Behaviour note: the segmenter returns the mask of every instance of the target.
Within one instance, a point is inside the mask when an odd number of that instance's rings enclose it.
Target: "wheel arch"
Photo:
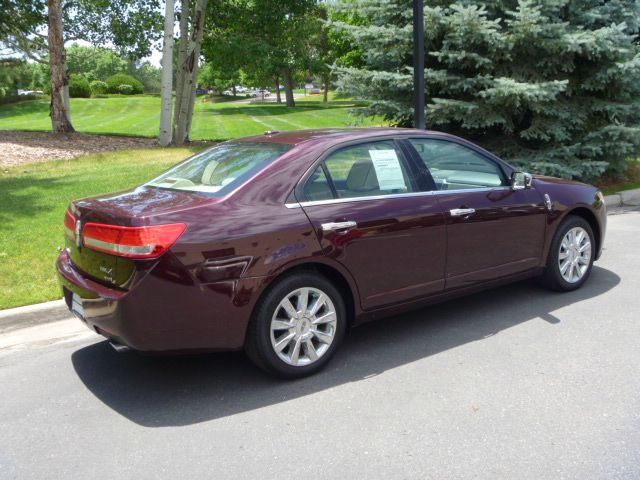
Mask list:
[[[335,284],[345,303],[345,307],[347,312],[347,328],[351,327],[360,313],[359,307],[359,298],[356,286],[348,272],[343,272],[339,267],[314,259],[314,260],[288,265],[272,275],[268,283],[262,291],[259,296],[253,307],[250,323],[254,320],[255,313],[266,294],[283,278],[296,273],[303,272],[312,272],[323,276]]]
[[[595,252],[599,252],[601,247],[601,228],[596,216],[588,207],[579,206],[570,210],[563,216],[563,222],[567,217],[571,215],[579,217],[585,220],[590,226],[594,234],[596,245]]]

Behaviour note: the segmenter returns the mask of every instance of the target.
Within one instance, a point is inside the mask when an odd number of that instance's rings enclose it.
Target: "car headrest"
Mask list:
[[[348,190],[359,192],[365,192],[379,189],[379,185],[376,173],[371,160],[359,160],[353,164],[346,179],[346,185]]]
[[[204,185],[212,185],[212,176],[216,169],[219,164],[217,161],[214,160],[210,162],[209,163],[204,170],[202,175],[201,182]]]

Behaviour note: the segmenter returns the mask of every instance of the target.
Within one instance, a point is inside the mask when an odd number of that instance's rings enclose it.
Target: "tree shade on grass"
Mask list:
[[[628,158],[635,158],[640,151],[640,51],[637,41],[640,24],[640,2],[588,0],[573,2],[549,0],[464,0],[425,1],[425,39],[427,126],[472,139],[509,160],[535,172],[586,179],[598,178],[606,169],[610,174],[623,172]],[[341,25],[352,34],[363,53],[364,68],[342,68],[340,85],[350,95],[370,102],[369,112],[401,126],[409,126],[413,120],[412,22],[411,2],[404,0],[372,0],[358,3],[358,14],[369,20],[360,25]]]
[[[60,298],[61,294],[55,272],[55,260],[58,254],[57,247],[64,245],[63,228],[64,213],[70,201],[75,199],[132,188],[148,180],[202,148],[203,147],[186,148],[156,149],[123,151],[92,155],[69,161],[57,161],[12,168],[0,174],[0,309],[8,308]]]
[[[201,96],[196,102],[191,140],[224,140],[262,133],[267,130],[289,130],[357,125],[368,126],[381,124],[380,119],[360,119],[352,112],[360,106],[350,100],[340,100],[324,105],[321,97],[307,97],[303,100],[299,100],[294,108],[272,103],[256,104],[229,102],[217,103],[205,102]],[[79,132],[121,135],[157,137],[159,129],[160,98],[156,94],[135,96],[114,96],[105,98],[75,99],[71,101],[74,128]],[[0,130],[50,131],[49,105],[46,100],[0,106]]]

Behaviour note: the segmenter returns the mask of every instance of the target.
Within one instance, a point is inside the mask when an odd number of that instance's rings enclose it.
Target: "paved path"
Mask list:
[[[331,479],[602,479],[640,479],[640,251],[640,213],[610,216],[607,249],[585,288],[570,294],[549,293],[529,281],[362,327],[351,334],[328,369],[315,377],[294,382],[275,381],[256,370],[240,354],[158,358],[115,353],[106,343],[73,320],[4,334],[0,346],[0,478],[84,478]]]

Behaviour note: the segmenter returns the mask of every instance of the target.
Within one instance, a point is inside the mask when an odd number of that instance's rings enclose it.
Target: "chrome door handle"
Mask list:
[[[459,209],[451,209],[450,212],[451,216],[457,217],[459,216],[463,216],[470,215],[475,213],[475,209],[473,208],[461,208]]]
[[[321,224],[322,231],[326,232],[331,231],[335,231],[346,230],[354,228],[357,226],[357,222],[353,221],[345,221],[343,222],[333,222],[325,223]]]

